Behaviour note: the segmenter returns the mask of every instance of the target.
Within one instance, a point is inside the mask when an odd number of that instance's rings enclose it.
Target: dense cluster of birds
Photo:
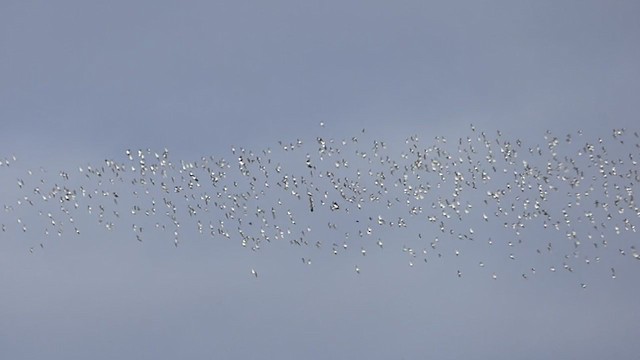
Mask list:
[[[635,234],[640,212],[633,195],[640,178],[637,163],[640,147],[638,133],[617,129],[602,137],[589,138],[580,131],[558,137],[548,130],[538,144],[507,137],[498,131],[490,135],[471,126],[468,133],[452,141],[438,135],[429,146],[421,144],[418,135],[409,136],[400,148],[389,146],[385,141],[371,138],[364,129],[356,135],[340,139],[320,137],[279,142],[272,147],[257,151],[232,146],[229,157],[204,156],[194,161],[173,161],[168,151],[126,150],[119,160],[110,159],[52,173],[46,169],[29,170],[16,179],[14,197],[4,202],[0,234],[24,234],[35,242],[28,251],[41,251],[51,237],[81,236],[86,229],[102,228],[108,232],[121,227],[130,227],[132,240],[143,242],[151,239],[171,241],[175,247],[194,236],[237,242],[241,246],[256,252],[271,242],[279,242],[340,255],[347,252],[356,274],[362,272],[357,260],[371,252],[393,247],[406,253],[408,266],[466,255],[471,244],[482,244],[484,249],[473,255],[475,266],[485,267],[487,258],[522,262],[520,276],[525,280],[541,270],[572,272],[580,266],[604,263],[607,257],[622,256],[631,261],[640,260]],[[16,157],[0,158],[0,169],[12,167]],[[616,268],[604,265],[612,278],[616,278]],[[302,258],[302,264],[311,265],[311,255]],[[452,276],[464,277],[462,269],[456,269]],[[499,274],[490,271],[488,278],[497,279]],[[250,275],[259,277],[255,267]]]

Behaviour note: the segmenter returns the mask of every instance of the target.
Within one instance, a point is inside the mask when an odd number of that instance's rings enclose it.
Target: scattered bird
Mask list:
[[[629,239],[635,239],[640,211],[634,195],[640,179],[637,160],[640,156],[637,132],[614,128],[610,135],[588,138],[583,131],[556,136],[549,130],[537,142],[510,138],[499,130],[493,136],[471,125],[470,132],[453,141],[439,135],[429,144],[423,144],[417,134],[407,137],[402,148],[396,149],[362,129],[357,136],[330,137],[325,122],[320,122],[321,136],[278,141],[275,147],[255,151],[234,145],[226,158],[223,154],[203,156],[196,160],[174,160],[168,150],[126,149],[123,156],[91,164],[76,165],[75,171],[27,170],[15,177],[14,190],[3,194],[1,233],[39,239],[28,247],[30,253],[44,250],[43,242],[55,237],[86,236],[85,228],[97,228],[109,232],[122,227],[132,230],[131,238],[141,243],[151,231],[160,239],[173,238],[174,247],[191,238],[187,234],[235,243],[256,253],[275,241],[320,252],[330,250],[334,256],[348,256],[351,243],[368,261],[383,249],[382,235],[387,249],[403,249],[411,265],[439,262],[453,265],[476,258],[477,246],[483,246],[482,256],[504,259],[532,270],[512,274],[527,280],[542,263],[553,273],[576,273],[583,267],[614,261],[640,260],[640,255]],[[0,171],[16,171],[19,162],[16,156],[0,157]],[[490,268],[482,257],[478,271]],[[547,263],[562,264],[561,272]],[[616,271],[610,266],[611,278],[616,279]],[[305,256],[302,264],[311,265],[311,260]],[[510,275],[500,271],[501,280]]]

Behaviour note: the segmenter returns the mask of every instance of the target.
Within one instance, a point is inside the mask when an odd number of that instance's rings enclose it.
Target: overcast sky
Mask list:
[[[636,130],[640,103],[640,3],[633,1],[473,1],[451,2],[405,1],[217,1],[170,2],[166,1],[4,1],[0,1],[0,160],[11,163],[0,167],[0,202],[15,206],[22,193],[15,183],[30,170],[50,185],[60,181],[59,170],[76,173],[88,164],[103,165],[106,158],[126,161],[125,149],[170,150],[172,161],[197,161],[204,156],[233,158],[231,147],[261,150],[299,139],[316,151],[316,137],[341,139],[359,135],[369,151],[373,139],[386,140],[392,152],[407,149],[403,139],[416,133],[426,148],[442,135],[453,141],[471,134],[470,125],[493,136],[500,129],[506,138],[542,145],[546,129],[560,136],[582,130],[589,141],[610,135],[613,128]],[[639,265],[629,256],[612,257],[600,268],[582,266],[572,274],[542,275],[524,280],[503,260],[510,251],[469,247],[458,262],[449,254],[439,263],[409,267],[401,237],[415,234],[387,232],[384,250],[369,249],[366,259],[359,254],[359,245],[339,256],[331,255],[329,239],[321,251],[274,242],[254,253],[234,242],[183,238],[177,248],[171,235],[137,242],[128,227],[109,232],[92,221],[83,235],[43,238],[43,233],[17,231],[16,214],[4,212],[2,222],[11,228],[0,236],[0,357],[10,359],[154,359],[187,358],[373,359],[546,358],[637,358]],[[476,258],[486,259],[501,275],[496,281],[478,269]],[[637,151],[630,142],[608,153],[613,159]],[[357,231],[353,217],[343,216],[340,233]],[[549,234],[538,229],[525,229],[525,238],[544,238]],[[299,216],[315,228],[326,227],[325,221],[306,216]],[[624,244],[637,244],[637,234],[623,233]],[[122,203],[137,201],[124,186]],[[23,213],[25,222],[37,218],[37,210]],[[609,266],[619,269],[617,279],[610,279]],[[302,264],[300,256],[315,260],[309,265]],[[462,279],[455,275],[459,267],[465,268]],[[468,220],[463,229],[480,225]],[[467,196],[477,202],[484,194]]]

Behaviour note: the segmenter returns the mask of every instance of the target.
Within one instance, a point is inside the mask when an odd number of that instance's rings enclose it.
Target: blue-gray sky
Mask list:
[[[10,167],[0,167],[2,204],[14,203],[20,193],[14,183],[29,169],[46,168],[48,182],[60,181],[58,170],[73,172],[87,164],[103,164],[105,159],[125,160],[125,149],[170,149],[173,160],[195,161],[209,155],[231,157],[231,146],[258,150],[278,147],[278,140],[315,142],[316,137],[384,139],[397,150],[405,148],[404,138],[417,133],[428,147],[437,134],[452,139],[470,134],[469,123],[492,134],[499,128],[509,137],[541,144],[547,128],[560,136],[581,129],[592,140],[617,128],[636,129],[640,103],[640,6],[638,2],[558,1],[515,2],[505,1],[434,2],[417,1],[231,2],[170,2],[2,1],[0,5],[0,159],[18,158]],[[365,262],[356,250],[341,257],[330,256],[328,249],[311,253],[314,264],[303,266],[298,250],[286,244],[269,244],[256,253],[224,241],[184,240],[177,249],[170,236],[138,243],[128,228],[108,233],[96,225],[81,236],[54,237],[32,254],[28,251],[43,235],[9,230],[0,240],[0,357],[10,359],[139,358],[143,359],[194,358],[371,358],[499,358],[635,358],[640,312],[637,307],[639,265],[621,257],[607,261],[620,269],[616,280],[608,279],[607,268],[524,280],[506,275],[510,265],[500,265],[507,249],[493,254],[502,277],[495,281],[468,264],[463,278],[457,279],[454,265],[408,266],[399,235],[387,234],[384,252],[369,250]],[[4,214],[14,228],[16,214]],[[259,279],[250,276],[250,268],[259,269]],[[358,276],[352,268],[356,261],[363,270]],[[576,285],[588,281],[587,290]],[[625,233],[628,242],[638,238]]]

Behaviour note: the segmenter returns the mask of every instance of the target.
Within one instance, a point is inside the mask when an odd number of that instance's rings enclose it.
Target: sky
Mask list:
[[[274,1],[137,1],[20,1],[0,0],[0,203],[14,207],[0,218],[8,228],[0,237],[0,357],[10,359],[216,358],[237,359],[280,358],[458,359],[635,358],[640,311],[637,306],[640,263],[633,260],[629,246],[637,243],[637,235],[628,231],[612,239],[601,267],[580,265],[573,272],[545,270],[550,265],[526,252],[485,246],[487,236],[506,243],[511,233],[476,216],[460,223],[460,233],[476,228],[478,241],[460,246],[461,256],[451,255],[457,244],[442,238],[444,259],[411,265],[405,247],[419,244],[418,231],[431,241],[438,231],[412,218],[407,229],[374,230],[385,240],[384,249],[367,242],[365,258],[358,243],[334,257],[331,243],[343,244],[343,233],[358,234],[357,214],[319,210],[311,217],[304,202],[287,201],[300,224],[311,226],[311,246],[293,246],[287,241],[272,241],[254,252],[233,239],[199,237],[186,212],[177,217],[185,224],[177,247],[171,230],[152,232],[154,223],[122,212],[114,231],[106,231],[93,214],[77,215],[82,234],[43,235],[37,210],[16,204],[36,186],[96,184],[78,170],[104,166],[105,159],[130,164],[125,150],[151,149],[147,156],[168,150],[173,164],[198,162],[210,156],[235,160],[234,149],[273,150],[272,159],[295,173],[310,150],[317,161],[317,138],[333,139],[353,165],[366,164],[354,150],[370,150],[373,140],[385,140],[390,154],[400,162],[406,138],[415,134],[424,148],[437,143],[440,135],[449,140],[445,148],[455,149],[457,139],[485,132],[491,137],[522,141],[530,146],[544,143],[547,130],[564,140],[567,133],[579,140],[558,150],[566,155],[585,143],[604,137],[612,160],[632,153],[640,103],[640,3],[633,1],[442,1],[334,1],[312,2]],[[99,188],[121,194],[119,206],[127,211],[138,202],[129,183],[105,184]],[[548,242],[549,232],[533,226],[522,230],[525,243]],[[568,200],[555,195],[549,202],[557,218]],[[260,204],[274,204],[280,195],[274,184]],[[486,194],[467,190],[464,199],[480,205]],[[144,242],[136,241],[130,223],[145,225]],[[55,204],[38,203],[40,210],[59,218]],[[627,132],[624,145],[611,138],[612,128]],[[301,150],[289,153],[279,147],[302,140]],[[372,205],[363,209],[363,220],[380,210]],[[524,281],[521,267],[539,269]],[[326,221],[338,223],[339,232],[327,229]],[[244,179],[237,171],[229,171],[231,181]],[[385,212],[391,218],[403,216],[394,209]],[[31,227],[21,232],[18,217]],[[617,279],[611,279],[609,267],[616,267]],[[321,250],[313,246],[317,238],[324,241]],[[60,170],[70,174],[70,180],[60,179]],[[479,269],[479,258],[492,269]],[[22,178],[26,182],[24,190],[15,185]],[[515,252],[518,266],[507,257]],[[624,246],[628,255],[615,254]]]

